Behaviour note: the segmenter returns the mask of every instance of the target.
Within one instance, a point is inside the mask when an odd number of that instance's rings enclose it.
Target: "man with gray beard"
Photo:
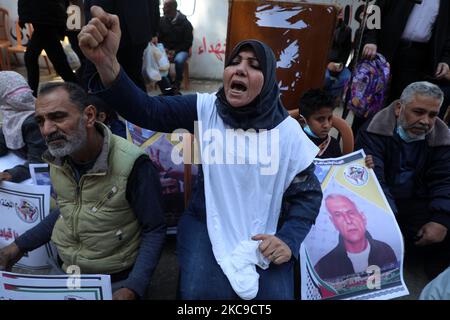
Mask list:
[[[445,123],[437,118],[443,99],[443,93],[436,85],[426,82],[415,82],[406,87],[399,100],[394,101],[389,107],[380,112],[360,130],[356,143],[357,148],[363,148],[367,155],[372,155],[374,163],[374,170],[402,230],[408,248],[421,248],[425,257],[425,271],[431,279],[450,264],[450,241],[448,231],[450,227],[450,133]]]
[[[51,240],[55,243],[61,263],[55,269],[64,272],[70,267],[77,266],[82,274],[111,274],[113,299],[124,300],[143,298],[153,272],[158,262],[165,237],[166,229],[161,203],[161,188],[157,171],[147,155],[142,150],[120,137],[113,135],[107,127],[96,120],[96,108],[89,103],[89,98],[82,88],[72,83],[50,83],[42,88],[37,99],[35,118],[48,147],[43,159],[50,164],[50,174],[54,190],[57,195],[58,212],[53,212],[40,224],[18,238],[10,245],[0,250],[0,270],[9,268],[27,252],[31,251]]]

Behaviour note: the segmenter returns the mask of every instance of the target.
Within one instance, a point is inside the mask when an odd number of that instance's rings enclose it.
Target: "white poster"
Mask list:
[[[4,272],[0,272],[0,300],[112,300],[112,295],[110,275],[66,275],[57,276],[39,275],[27,275]]]
[[[10,182],[2,182],[0,185],[0,248],[5,246],[11,243],[18,237],[41,222],[49,214],[50,200],[50,186],[38,186],[26,184],[18,184]],[[49,268],[47,262],[49,257],[53,257],[55,253],[51,245],[47,244],[26,254],[16,265],[19,268],[37,271]]]
[[[373,171],[365,166],[363,150],[335,159],[315,159],[316,173],[322,185],[323,197],[321,209],[315,224],[300,248],[302,285],[301,294],[303,300],[339,299],[385,300],[409,294],[403,279],[403,265],[404,247],[401,233],[393,213]]]

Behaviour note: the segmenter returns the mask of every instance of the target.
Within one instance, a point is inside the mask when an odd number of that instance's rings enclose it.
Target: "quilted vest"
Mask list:
[[[50,174],[60,210],[60,216],[55,225],[52,236],[52,240],[56,245],[60,256],[63,262],[63,269],[66,270],[68,266],[75,265],[81,268],[81,273],[90,274],[112,274],[125,270],[133,265],[137,255],[141,237],[141,229],[129,203],[126,198],[126,188],[129,175],[137,158],[144,154],[142,150],[123,139],[112,134],[105,126],[101,125],[104,132],[104,143],[102,151],[92,169],[81,177],[77,185],[72,168],[67,162],[61,163],[52,162],[46,159],[50,166]]]

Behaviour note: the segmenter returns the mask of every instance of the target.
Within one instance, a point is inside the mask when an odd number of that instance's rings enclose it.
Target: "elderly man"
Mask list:
[[[383,242],[373,239],[366,229],[367,220],[363,212],[359,211],[354,202],[344,195],[336,194],[326,196],[325,203],[330,219],[339,233],[339,243],[335,248],[319,260],[315,266],[315,270],[322,279],[331,279],[356,273],[365,272],[369,266],[376,265],[382,270],[394,268],[398,266],[398,262],[395,253],[389,245]]]
[[[36,103],[36,111],[35,118],[48,146],[48,150],[43,157],[50,165],[50,173],[60,213],[53,213],[39,225],[20,237],[13,243],[0,251],[0,268],[8,268],[26,253],[51,240],[55,243],[62,262],[62,271],[73,265],[78,266],[83,274],[111,274],[113,299],[133,299],[144,296],[151,276],[158,262],[165,236],[166,230],[160,200],[161,189],[157,172],[149,158],[141,150],[120,137],[114,136],[106,126],[96,121],[96,109],[88,103],[88,96],[79,86],[69,83],[53,83],[42,88]]]
[[[381,29],[374,28],[366,32],[362,57],[373,58],[378,51],[384,55],[392,67],[392,82],[389,102],[399,97],[404,88],[411,83],[428,79],[443,79],[449,70],[450,58],[450,2],[446,0],[427,0],[423,1],[401,0],[378,0],[374,3],[381,9]]]
[[[443,92],[436,86],[427,82],[411,83],[402,93],[400,100],[395,101],[387,108],[376,115],[366,126],[361,129],[356,142],[357,147],[362,147],[368,155],[373,155],[375,173],[394,212],[407,242],[414,243],[418,246],[427,246],[425,253],[429,262],[434,258],[439,259],[436,264],[442,264],[442,268],[448,265],[450,252],[448,230],[450,226],[450,133],[447,127],[437,116],[443,100]],[[430,277],[435,274],[430,268],[426,268]]]

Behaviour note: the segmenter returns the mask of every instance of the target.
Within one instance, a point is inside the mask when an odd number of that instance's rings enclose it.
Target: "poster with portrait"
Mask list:
[[[183,139],[177,140],[171,140],[171,134],[157,132],[141,128],[129,122],[126,123],[128,140],[142,149],[148,154],[159,171],[163,197],[163,206],[166,216],[166,220],[168,227],[168,233],[172,234],[176,233],[176,226],[181,215],[185,208],[184,199],[184,194],[185,190],[184,183],[184,173],[185,167],[183,162],[175,161],[173,154],[177,153],[177,160],[179,155],[177,150],[173,149]],[[192,167],[192,176],[195,177],[198,169],[194,164]]]
[[[50,205],[50,185],[40,186],[25,184],[18,184],[4,181],[0,185],[0,247],[4,247],[12,242],[18,237],[41,222],[49,213]],[[48,259],[55,257],[55,252],[53,246],[49,243],[37,249],[27,253],[22,259],[17,262],[15,266],[26,270],[37,271],[49,268]]]
[[[0,272],[0,300],[112,300],[111,280],[109,275],[28,275],[5,272]]]
[[[341,299],[346,300],[380,300],[391,299],[409,294],[403,279],[403,263],[404,247],[401,233],[392,211],[373,171],[365,166],[365,155],[362,150],[340,158],[332,159],[315,159],[316,173],[322,186],[323,196],[321,208],[315,224],[300,248],[301,266],[301,296],[303,300]]]

